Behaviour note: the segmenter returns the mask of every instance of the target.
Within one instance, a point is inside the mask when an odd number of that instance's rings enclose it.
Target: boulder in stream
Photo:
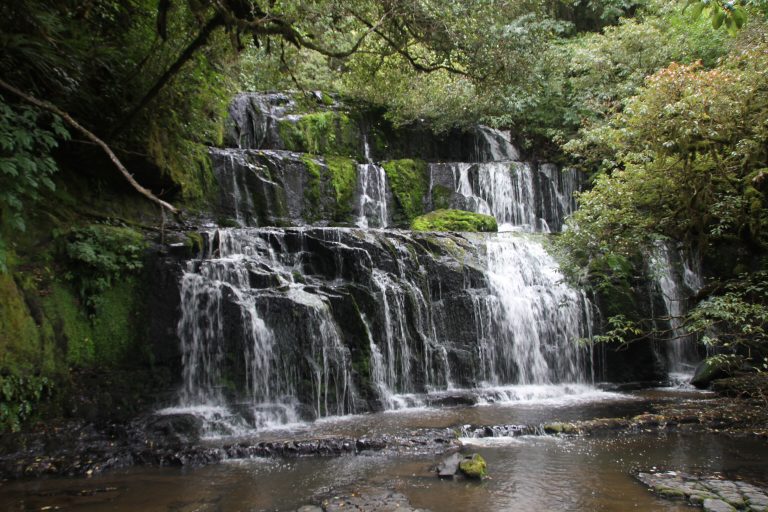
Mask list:
[[[487,475],[487,465],[483,457],[478,454],[474,454],[465,457],[459,464],[459,468],[464,475],[468,478],[475,479],[481,479]]]

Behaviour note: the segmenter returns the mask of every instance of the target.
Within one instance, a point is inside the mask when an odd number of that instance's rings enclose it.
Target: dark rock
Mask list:
[[[372,489],[362,489],[335,490],[319,500],[325,512],[344,512],[348,511],[359,512],[427,512],[426,510],[413,508],[405,496],[392,490]]]
[[[151,439],[155,444],[167,446],[183,446],[198,443],[203,426],[203,422],[201,418],[192,414],[172,414],[168,415],[150,416],[147,421],[140,426],[146,433],[147,437]]]
[[[702,361],[696,368],[691,384],[696,387],[702,389],[707,388],[714,380],[723,378],[729,376],[733,368],[733,361],[715,356]]]

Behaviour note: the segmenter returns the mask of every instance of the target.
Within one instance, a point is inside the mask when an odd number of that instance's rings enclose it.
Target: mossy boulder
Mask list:
[[[544,432],[548,434],[577,434],[578,430],[577,426],[571,423],[553,422],[552,423],[548,423],[543,426]]]
[[[411,229],[418,231],[446,231],[469,232],[494,232],[498,231],[498,226],[494,217],[487,215],[460,210],[455,210],[447,209],[445,210],[437,210],[415,218],[411,224]]]
[[[733,372],[741,366],[742,361],[738,358],[725,357],[720,355],[709,358],[701,362],[697,367],[691,382],[692,385],[701,389],[706,388],[715,380],[731,376]]]
[[[460,462],[459,467],[460,471],[468,478],[477,479],[481,479],[487,475],[487,465],[483,457],[478,454],[472,454],[471,456],[467,456]]]

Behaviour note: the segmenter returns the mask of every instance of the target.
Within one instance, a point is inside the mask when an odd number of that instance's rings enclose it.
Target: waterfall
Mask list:
[[[458,236],[339,228],[256,228],[248,229],[221,229],[205,233],[207,244],[202,258],[187,262],[181,281],[181,316],[177,329],[183,352],[183,386],[180,406],[190,408],[205,406],[236,409],[251,427],[257,428],[331,415],[341,415],[378,408],[398,408],[419,402],[418,395],[468,387],[589,382],[589,354],[575,342],[589,335],[589,305],[582,293],[565,285],[554,261],[534,237],[516,234]],[[433,245],[430,252],[422,249],[427,242]]]
[[[668,371],[673,379],[684,380],[686,374],[689,378],[693,368],[699,359],[696,349],[696,341],[693,336],[688,335],[683,324],[683,320],[688,311],[688,301],[690,296],[701,288],[702,282],[697,264],[691,262],[683,251],[675,251],[670,243],[658,243],[648,258],[651,275],[654,280],[657,290],[662,299],[668,319],[668,324],[670,332],[669,340],[665,341]]]
[[[365,163],[358,164],[358,188],[359,192],[358,213],[356,225],[361,228],[383,228],[387,227],[388,221],[387,196],[387,185],[386,174],[382,166],[374,164],[371,159],[369,143],[366,136],[363,142]]]
[[[576,209],[574,194],[582,186],[582,175],[574,169],[561,170],[553,164],[518,161],[519,155],[517,149],[508,142],[509,135],[499,135],[500,132],[486,128],[479,132],[481,140],[485,140],[483,151],[477,150],[481,156],[479,162],[433,163],[429,165],[430,175],[430,195],[439,186],[453,191],[449,207],[495,216],[500,231],[555,232],[562,230],[566,217]]]
[[[537,387],[536,397],[594,381],[590,348],[576,341],[591,337],[591,306],[583,293],[566,285],[555,261],[545,252],[540,236],[522,233],[476,234],[421,233],[387,229],[396,203],[383,167],[372,159],[366,129],[359,128],[364,159],[357,162],[355,192],[342,209],[336,202],[338,185],[322,157],[284,150],[279,123],[297,123],[303,114],[294,112],[295,103],[287,94],[239,95],[231,106],[230,149],[210,149],[221,198],[220,214],[243,227],[204,231],[205,247],[200,256],[185,263],[180,281],[181,315],[177,326],[183,369],[179,408],[205,411],[206,419],[218,421],[218,432],[228,432],[224,424],[261,428],[331,416],[431,403],[437,395],[462,392],[480,401],[511,400],[530,395],[524,387]],[[493,215],[505,231],[546,232],[561,230],[565,217],[574,210],[573,193],[581,186],[579,174],[550,165],[523,161],[508,132],[479,126],[472,134],[475,148],[455,147],[451,154],[467,157],[468,162],[429,163],[429,194],[423,204],[463,209]],[[325,227],[330,221],[358,227]],[[432,151],[443,146],[426,140]],[[412,141],[400,141],[401,147],[413,147]],[[557,390],[541,391],[556,384]]]
[[[498,385],[503,383],[536,384],[585,381],[587,361],[583,359],[583,352],[574,342],[588,335],[589,305],[583,294],[565,284],[556,263],[540,244],[518,237],[502,234],[489,240],[487,248],[488,276],[491,294],[475,300],[475,313],[482,327],[479,351],[483,378],[489,384]]]

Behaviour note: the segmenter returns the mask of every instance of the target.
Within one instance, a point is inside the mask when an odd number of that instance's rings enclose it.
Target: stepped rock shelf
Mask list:
[[[416,129],[396,131],[361,115],[348,114],[338,103],[304,114],[292,97],[282,94],[242,94],[234,100],[231,111],[230,148],[211,150],[221,201],[220,214],[238,227],[205,231],[200,256],[185,263],[181,285],[181,317],[177,329],[182,355],[183,387],[178,405],[166,412],[192,411],[203,416],[213,433],[224,434],[329,416],[419,405],[425,393],[458,388],[479,388],[512,384],[584,383],[595,378],[590,348],[575,342],[591,335],[592,307],[583,293],[564,284],[556,264],[537,237],[523,233],[479,234],[418,233],[391,228],[407,227],[417,215],[442,208],[463,209],[489,227],[497,222],[503,231],[544,232],[561,230],[564,218],[574,207],[572,196],[580,181],[577,173],[522,160],[508,133],[485,128],[437,137]]]

